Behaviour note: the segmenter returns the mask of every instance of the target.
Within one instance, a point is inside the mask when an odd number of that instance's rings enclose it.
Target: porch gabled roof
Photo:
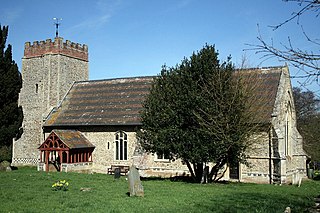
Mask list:
[[[95,147],[80,131],[74,130],[53,130],[44,142],[39,148],[39,149],[48,148],[65,148],[69,149],[88,148],[95,148]]]

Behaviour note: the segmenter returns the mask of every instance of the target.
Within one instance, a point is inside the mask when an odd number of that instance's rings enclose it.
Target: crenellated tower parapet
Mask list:
[[[49,54],[53,55],[54,54],[58,54],[63,55],[74,58],[79,59],[84,61],[88,61],[88,46],[84,44],[75,43],[68,40],[64,41],[63,43],[63,38],[59,37],[56,37],[52,43],[52,39],[48,39],[44,41],[34,41],[32,45],[29,41],[25,43],[24,54],[24,58],[28,59],[29,58],[41,57],[41,56]]]

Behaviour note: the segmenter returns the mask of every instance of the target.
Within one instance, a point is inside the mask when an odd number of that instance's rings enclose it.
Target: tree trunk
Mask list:
[[[216,174],[215,181],[219,181],[224,175],[227,170],[227,167],[226,167],[221,176],[216,179],[217,175]]]
[[[218,172],[222,166],[224,166],[226,162],[225,158],[224,160],[223,158],[222,160],[216,163],[212,168],[209,175],[208,176],[208,182],[212,182],[215,181],[218,174]],[[221,178],[222,177],[218,178],[221,179]]]
[[[191,166],[190,162],[186,160],[185,161],[190,172],[192,178],[194,182],[199,183],[201,183],[202,178],[204,169],[203,166],[205,164],[201,163],[195,163],[191,164],[194,166]]]
[[[189,161],[185,160],[187,166],[190,172],[192,178],[195,183],[196,181],[196,177],[193,170]]]

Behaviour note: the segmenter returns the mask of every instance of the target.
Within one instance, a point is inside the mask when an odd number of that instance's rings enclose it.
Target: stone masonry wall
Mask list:
[[[102,132],[99,131],[97,132],[81,132],[95,147],[92,157],[93,157],[93,171],[101,173],[107,173],[108,169],[113,165],[125,165],[129,166],[134,165],[140,170],[141,175],[146,176],[169,176],[180,175],[184,173],[186,174],[188,170],[186,166],[182,164],[180,160],[172,162],[166,160],[162,161],[157,159],[153,154],[142,153],[141,156],[134,155],[137,147],[137,142],[136,133],[133,131],[123,131],[127,134],[128,148],[128,160],[116,160],[115,155],[116,151],[115,138],[117,131],[113,130]]]
[[[292,176],[297,174],[303,178],[306,174],[305,163],[306,157],[305,153],[302,147],[302,138],[300,134],[297,129],[296,115],[292,91],[292,88],[290,80],[289,71],[287,67],[284,67],[280,82],[279,84],[278,95],[276,100],[272,118],[272,122],[276,136],[277,135],[278,140],[279,152],[279,158],[281,159],[280,166],[281,178],[281,183],[288,183],[292,182]]]
[[[72,85],[74,81],[88,80],[88,50],[86,45],[75,44],[68,41],[64,44],[62,38],[55,38],[54,43],[49,39],[45,41],[35,42],[31,46],[28,41],[25,45],[25,54],[22,60],[22,88],[19,97],[19,105],[23,107],[24,118],[22,126],[23,130],[22,137],[13,143],[13,157],[12,162],[14,166],[36,164],[39,158],[39,153],[38,148],[45,138],[42,134],[42,125],[44,120],[52,109],[58,105]]]
[[[241,165],[240,172],[240,180],[244,182],[252,182],[267,183],[269,182],[270,172],[269,165],[270,161],[269,142],[269,135],[268,131],[263,132],[263,131],[258,134],[253,135],[250,139],[251,142],[252,140],[252,144],[247,151],[247,153],[249,157],[247,160],[248,162],[248,166],[244,165]]]

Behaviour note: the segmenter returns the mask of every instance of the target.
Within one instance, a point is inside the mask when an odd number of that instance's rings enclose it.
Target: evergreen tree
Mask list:
[[[137,132],[138,137],[142,147],[148,152],[157,153],[164,153],[172,159],[181,158],[186,164],[195,182],[201,182],[205,164],[211,162],[215,164],[209,175],[209,180],[216,179],[218,171],[226,164],[234,164],[244,160],[245,157],[244,152],[247,146],[245,142],[250,125],[244,125],[248,123],[247,108],[245,102],[249,95],[245,93],[240,83],[241,79],[233,75],[235,71],[230,61],[220,64],[217,53],[214,46],[206,45],[203,49],[198,52],[193,54],[189,59],[184,59],[181,64],[173,68],[163,67],[160,75],[155,78],[150,92],[144,104],[144,109],[141,114],[142,120],[142,130]]]
[[[14,60],[12,60],[12,48],[10,43],[6,49],[6,42],[8,34],[8,26],[0,26],[0,146],[1,150],[10,150],[12,143],[13,138],[18,137],[23,118],[22,108],[18,106],[18,99],[20,90],[22,86],[22,80],[20,72],[18,71],[18,67]],[[9,153],[0,153],[0,160],[9,160],[11,159],[3,159],[9,157],[4,155]]]

